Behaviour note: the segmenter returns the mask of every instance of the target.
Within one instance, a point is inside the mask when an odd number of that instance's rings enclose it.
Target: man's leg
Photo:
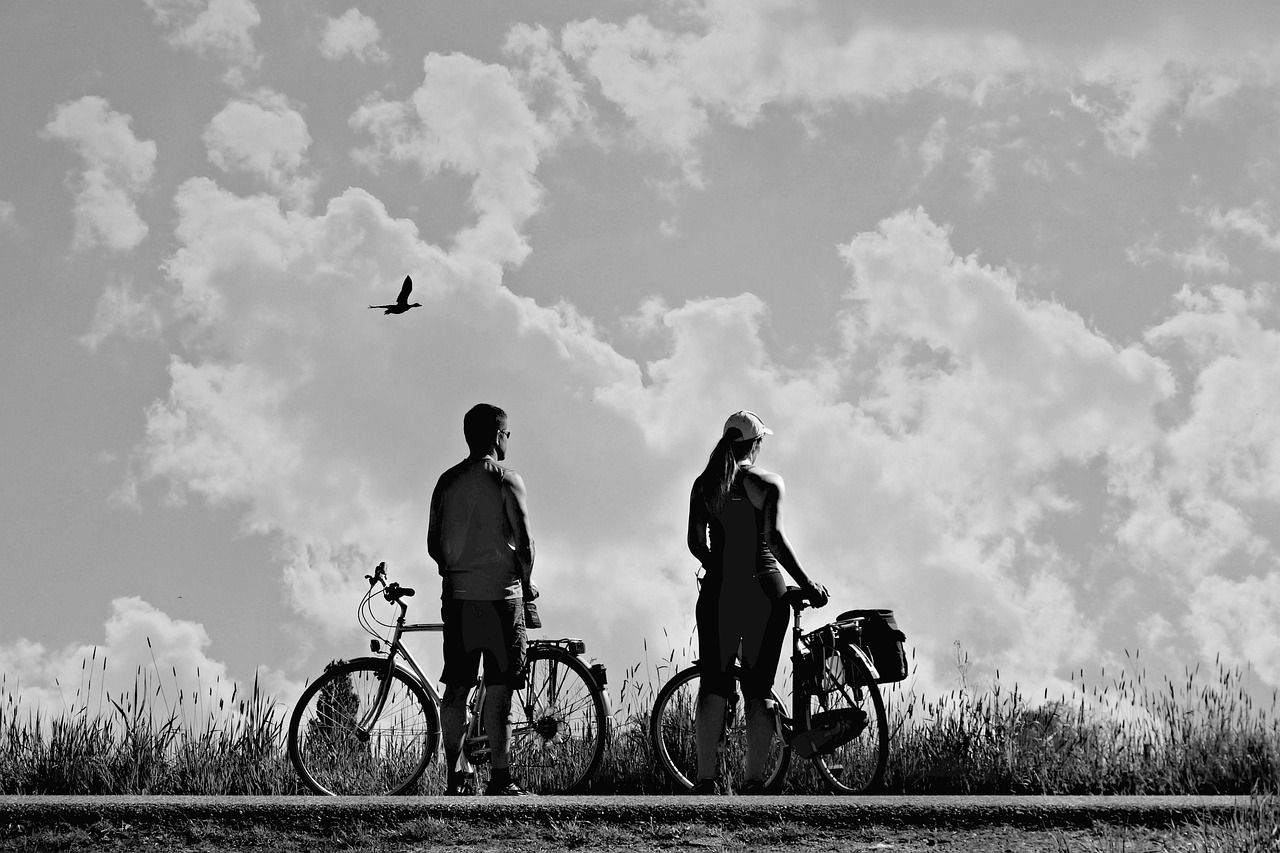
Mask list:
[[[526,656],[526,642],[522,603],[518,601],[493,602],[493,642],[485,655],[486,691],[481,715],[489,746],[492,772],[486,793],[514,795],[527,793],[511,778],[509,748],[511,732],[510,716],[514,689],[524,686],[523,673]]]
[[[510,721],[510,713],[513,691],[509,685],[486,685],[482,718],[489,745],[491,766],[495,777],[501,777],[504,773],[509,781],[509,742],[511,730]]]
[[[442,699],[441,714],[441,725],[446,761],[446,777],[448,789],[452,789],[460,783],[458,768],[466,722],[466,705],[469,692],[467,688],[447,685]]]
[[[469,618],[464,611],[463,602],[447,598],[442,604],[442,617],[444,624],[443,647],[444,667],[440,680],[446,685],[441,704],[441,732],[445,749],[447,791],[459,793],[463,779],[458,768],[466,725],[466,707],[471,685],[475,683],[479,668],[479,653],[468,650],[463,634],[465,620]]]

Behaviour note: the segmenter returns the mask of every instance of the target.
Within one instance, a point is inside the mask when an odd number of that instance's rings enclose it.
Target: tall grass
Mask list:
[[[248,696],[240,697],[237,685],[226,699],[220,680],[191,694],[177,687],[177,670],[167,691],[159,667],[136,667],[132,689],[111,695],[104,687],[107,659],[97,666],[96,651],[82,663],[81,683],[59,713],[24,707],[20,687],[0,674],[0,794],[261,794],[301,792],[298,780],[282,748],[284,710],[260,689],[256,676]]]
[[[1135,655],[1126,671],[1087,684],[1083,672],[1073,673],[1071,693],[1030,697],[997,679],[981,690],[964,685],[936,698],[915,692],[910,680],[885,691],[890,717],[891,751],[885,786],[890,793],[1274,794],[1280,790],[1280,724],[1274,692],[1269,705],[1259,706],[1240,685],[1244,672],[1217,664],[1212,679],[1195,669],[1151,684]],[[82,666],[82,678],[71,701],[56,714],[25,708],[19,687],[0,673],[0,793],[294,794],[303,792],[285,754],[283,730],[288,711],[254,684],[242,696],[236,688],[227,699],[220,681],[187,694],[157,665],[136,668],[133,689],[110,695],[103,688],[107,663],[95,655]],[[658,793],[672,790],[653,758],[647,735],[649,712],[660,686],[681,667],[674,653],[652,662],[647,658],[614,676],[612,741],[592,787],[599,793]],[[788,782],[794,792],[822,790],[807,762],[794,761]],[[441,762],[435,762],[424,790],[435,790]]]

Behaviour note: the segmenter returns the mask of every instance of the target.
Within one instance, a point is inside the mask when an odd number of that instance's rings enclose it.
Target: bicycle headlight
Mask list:
[[[586,649],[585,641],[580,639],[569,639],[567,646],[569,652],[575,656],[579,656],[585,653]]]

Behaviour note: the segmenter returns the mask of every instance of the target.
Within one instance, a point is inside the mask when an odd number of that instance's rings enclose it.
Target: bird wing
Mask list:
[[[410,276],[406,276],[403,283],[401,290],[397,299],[397,304],[406,304],[412,289],[412,282]]]

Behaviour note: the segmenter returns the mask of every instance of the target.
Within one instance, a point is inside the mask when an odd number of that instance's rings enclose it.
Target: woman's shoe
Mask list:
[[[698,780],[693,787],[691,793],[695,795],[717,795],[725,793],[723,784],[719,776],[714,778]]]
[[[765,786],[762,780],[746,780],[737,791],[740,795],[762,795],[767,793]]]

